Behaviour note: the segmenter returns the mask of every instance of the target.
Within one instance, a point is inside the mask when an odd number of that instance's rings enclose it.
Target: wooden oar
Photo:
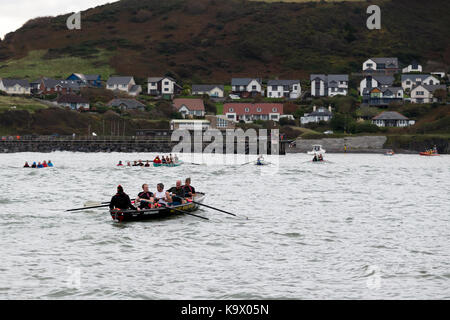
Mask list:
[[[79,208],[66,210],[66,212],[79,211],[90,209],[99,208],[108,207],[109,205],[109,203],[105,205],[101,205],[88,207]]]
[[[205,220],[209,220],[209,218],[204,217],[197,215],[191,213],[186,211],[180,210],[175,208],[167,207],[169,209],[174,210],[181,213],[188,215],[189,215],[200,218]]]
[[[247,219],[248,221],[248,217],[244,216],[239,216],[235,214],[225,211],[221,209],[216,208],[208,205],[206,205],[202,203],[197,202],[192,200],[192,203],[212,209],[223,213],[237,217],[242,217]]]

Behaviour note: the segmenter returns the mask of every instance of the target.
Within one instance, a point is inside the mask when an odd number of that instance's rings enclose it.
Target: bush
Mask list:
[[[369,122],[366,122],[362,123],[355,123],[355,126],[354,133],[376,133],[379,131],[379,127]]]

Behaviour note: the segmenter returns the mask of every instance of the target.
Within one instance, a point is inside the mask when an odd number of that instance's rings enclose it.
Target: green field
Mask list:
[[[110,67],[109,62],[111,54],[105,51],[100,51],[100,53],[91,58],[70,57],[68,56],[52,59],[44,59],[45,50],[37,50],[29,52],[28,56],[21,59],[7,61],[0,64],[0,78],[24,78],[33,81],[41,77],[60,78],[67,78],[71,73],[100,74],[103,80],[109,78],[110,75],[114,73],[114,69]]]
[[[47,108],[47,106],[36,101],[35,100],[21,97],[0,96],[0,113],[9,110],[27,110],[32,113],[37,110]],[[15,108],[12,107],[17,107]]]

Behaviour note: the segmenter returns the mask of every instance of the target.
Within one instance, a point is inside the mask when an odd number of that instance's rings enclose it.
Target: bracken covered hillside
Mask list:
[[[134,75],[141,81],[149,75],[170,74],[183,80],[204,81],[229,81],[231,76],[253,75],[265,78],[284,77],[305,77],[312,72],[357,72],[366,58],[372,56],[397,56],[402,62],[407,63],[414,59],[426,64],[435,63],[444,66],[450,65],[450,16],[450,0],[421,1],[417,0],[371,1],[380,5],[382,10],[382,30],[370,32],[366,27],[368,2],[308,3],[275,3],[229,0],[124,0],[119,2],[91,9],[82,13],[82,31],[70,31],[65,28],[68,15],[51,18],[40,18],[30,21],[17,31],[9,34],[0,43],[0,78],[3,70],[8,70],[7,76],[13,75],[11,69],[7,69],[7,64],[14,60],[26,57],[31,53],[41,52],[39,59],[26,67],[33,68],[56,59],[75,57],[93,61],[88,68],[94,72],[97,68],[125,75]],[[65,73],[77,72],[68,65]]]

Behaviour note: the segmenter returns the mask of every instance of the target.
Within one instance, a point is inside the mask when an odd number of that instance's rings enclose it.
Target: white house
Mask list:
[[[310,76],[311,84],[311,95],[315,97],[321,97],[328,96],[332,97],[338,95],[342,95],[344,96],[348,94],[348,87],[349,79],[348,75],[340,75],[336,74],[332,75],[318,74],[313,74]]]
[[[183,115],[183,118],[196,116],[199,117],[204,117],[205,113],[205,108],[204,103],[202,99],[183,99],[179,98],[181,99],[174,99],[173,101],[173,105],[175,109]]]
[[[366,76],[360,83],[360,95],[363,96],[365,92],[365,89],[380,88],[384,88],[391,87],[395,80],[393,76]]]
[[[138,85],[137,86],[134,79],[135,78],[130,76],[126,76],[124,77],[110,77],[107,82],[106,89],[114,91],[120,91],[125,92],[132,96],[136,96],[140,94],[142,91],[142,87]]]
[[[415,124],[415,120],[411,120],[399,113],[394,111],[386,111],[376,116],[372,119],[372,123],[378,126],[379,127],[407,127]]]
[[[269,80],[267,84],[267,97],[272,98],[279,98],[298,99],[301,95],[301,87],[300,80]]]
[[[363,94],[362,101],[364,105],[375,106],[388,106],[393,103],[400,103],[403,101],[404,93],[403,89],[400,87],[376,87],[374,88],[365,88]]]
[[[192,94],[195,95],[204,95],[204,94],[208,95],[213,98],[223,98],[225,90],[223,85],[192,85]]]
[[[422,84],[417,86],[412,89],[410,94],[411,96],[411,102],[414,103],[429,103],[436,102],[437,100],[434,96],[435,91],[438,90],[443,90],[447,91],[447,89],[446,85],[426,85]]]
[[[376,71],[377,72],[394,73],[398,72],[399,69],[398,58],[392,57],[388,57],[390,58],[371,58],[365,61],[363,64],[362,70],[366,72],[372,72]]]
[[[417,72],[419,73],[423,71],[422,65],[418,64],[417,62],[413,62],[413,63],[406,67],[402,69],[402,73],[410,73]]]
[[[164,95],[173,97],[174,95],[178,94],[182,91],[182,87],[176,83],[175,79],[168,77],[148,77],[148,94],[154,96],[159,96]]]
[[[231,84],[232,86],[232,91],[233,93],[243,97],[253,96],[258,95],[264,95],[264,91],[262,87],[262,81],[261,79],[251,78],[232,78]]]
[[[401,80],[402,84],[402,88],[406,91],[406,90],[410,90],[414,87],[422,84],[427,85],[431,85],[431,86],[440,84],[440,81],[435,77],[431,75],[421,74],[409,74],[405,75],[402,75]]]
[[[261,120],[266,121],[270,120],[278,122],[281,116],[284,114],[283,109],[283,104],[279,103],[225,103],[223,109],[223,113],[227,118],[228,120],[236,122],[244,121],[245,122],[252,122],[256,120]]]
[[[14,79],[1,79],[0,82],[0,91],[4,91],[8,94],[27,95],[31,95],[31,88],[30,84],[28,80]]]
[[[313,112],[304,114],[304,115],[301,119],[301,125],[305,125],[309,123],[318,123],[322,121],[323,121],[327,122],[331,120],[333,116],[331,106],[328,107],[328,109],[323,107],[317,108],[315,105],[313,108]]]

